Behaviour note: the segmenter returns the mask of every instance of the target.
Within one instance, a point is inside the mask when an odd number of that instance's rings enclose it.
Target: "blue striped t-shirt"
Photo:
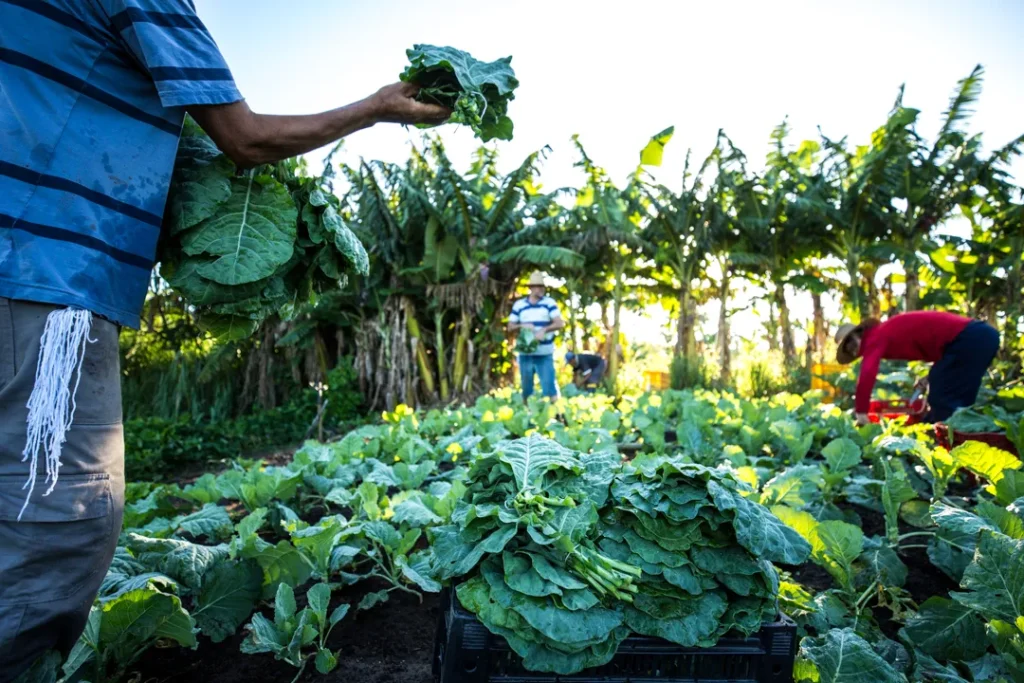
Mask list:
[[[551,297],[546,296],[533,303],[528,296],[514,302],[509,318],[510,323],[532,324],[536,327],[546,327],[555,319],[560,318],[561,314],[555,302]],[[550,332],[539,341],[537,349],[532,355],[553,355],[555,332]]]
[[[184,113],[187,106],[224,104],[242,100],[215,42],[196,15],[192,0],[0,0],[0,296],[84,308],[120,324],[137,327],[148,285]]]

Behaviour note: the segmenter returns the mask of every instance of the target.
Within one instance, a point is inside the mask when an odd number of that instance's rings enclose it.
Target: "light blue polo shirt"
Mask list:
[[[0,296],[87,309],[122,325],[137,327],[153,264],[185,106],[231,103],[242,99],[225,62],[190,0],[0,0]]]

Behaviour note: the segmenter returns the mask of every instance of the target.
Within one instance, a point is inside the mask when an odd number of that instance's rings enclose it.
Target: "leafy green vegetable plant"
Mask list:
[[[485,142],[493,139],[512,140],[513,124],[507,114],[508,104],[513,98],[518,82],[510,65],[511,56],[488,63],[478,61],[466,52],[452,48],[419,44],[406,51],[410,64],[400,76],[402,81],[418,83],[421,87],[418,98],[423,101],[438,103],[454,110],[449,122],[466,124]]]
[[[322,674],[330,673],[338,664],[338,653],[327,648],[327,640],[331,631],[349,612],[349,604],[341,604],[328,615],[331,592],[330,587],[323,583],[317,583],[307,591],[307,607],[298,611],[293,588],[285,584],[279,585],[275,598],[273,622],[259,613],[254,614],[252,620],[246,627],[248,632],[241,645],[241,651],[248,654],[269,653],[299,669],[293,681],[299,680],[308,662],[313,659],[317,671]]]

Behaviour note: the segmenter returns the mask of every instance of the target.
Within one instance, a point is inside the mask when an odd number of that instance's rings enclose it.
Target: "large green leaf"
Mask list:
[[[132,533],[128,533],[127,546],[141,564],[153,570],[161,572],[193,589],[198,589],[202,586],[205,574],[216,564],[229,556],[228,545],[207,546],[176,539],[156,539],[148,538]]]
[[[216,540],[228,535],[232,532],[233,526],[230,518],[225,508],[208,503],[201,509],[195,512],[176,519],[175,523],[178,528],[194,537],[206,536],[212,539]]]
[[[512,140],[513,124],[506,114],[509,101],[513,99],[518,82],[510,65],[511,56],[488,63],[478,61],[467,53],[453,48],[418,44],[406,52],[411,65],[401,74],[401,80],[419,83],[422,87],[418,98],[424,101],[433,101],[454,109],[451,121],[470,125],[477,135],[485,142],[493,138]]]
[[[831,630],[823,637],[806,639],[801,643],[800,656],[814,665],[818,678],[811,679],[830,683],[906,683],[906,679],[878,654],[872,648],[870,644],[849,628]]]
[[[721,486],[712,480],[708,485],[708,490],[719,509],[734,511],[733,525],[735,529],[737,541],[754,554],[770,561],[794,565],[802,564],[807,558],[810,552],[810,545],[792,529],[785,525],[765,507]]]
[[[163,222],[171,236],[191,228],[215,214],[221,204],[227,201],[231,194],[231,177],[235,168],[231,162],[201,130],[195,123],[188,119],[179,141],[172,181],[175,190],[169,194]]]
[[[921,604],[917,613],[908,619],[903,631],[905,635],[916,647],[941,662],[971,660],[982,656],[987,649],[984,626],[977,614],[973,609],[945,598],[933,596]]]
[[[296,232],[297,211],[288,189],[273,179],[258,178],[250,171],[245,177],[233,180],[231,197],[219,207],[217,213],[187,232],[182,243],[184,252],[191,256],[205,255],[212,259],[197,266],[197,272],[203,277],[225,285],[239,285],[258,281],[270,276],[292,257]]]
[[[539,486],[541,480],[549,470],[564,469],[578,472],[581,468],[577,460],[571,451],[554,441],[535,434],[524,438],[501,443],[497,449],[499,460],[507,464],[511,467],[517,488],[520,492]]]
[[[989,620],[998,619],[1014,625],[1024,613],[1024,540],[1012,539],[998,532],[982,530],[974,559],[964,572],[960,586],[969,592],[951,594],[952,598],[959,603],[975,610]]]
[[[144,588],[125,593],[117,598],[102,604],[98,637],[99,647],[110,653],[117,661],[126,662],[147,645],[160,638],[173,640],[183,647],[196,647],[195,629],[192,617],[182,608],[179,598],[150,588]]]
[[[998,486],[1004,475],[1004,470],[1019,470],[1022,466],[1022,462],[1008,452],[979,441],[972,440],[964,443],[953,449],[950,454],[955,463],[987,479],[991,484]]]
[[[849,470],[861,462],[861,448],[849,438],[843,437],[832,441],[823,448],[821,452],[831,471],[836,472]]]
[[[242,623],[250,616],[261,593],[262,573],[259,567],[251,560],[241,562],[222,562],[216,565],[205,578],[202,589],[196,599],[196,605],[192,614],[200,631],[216,643],[224,640],[234,634]]]

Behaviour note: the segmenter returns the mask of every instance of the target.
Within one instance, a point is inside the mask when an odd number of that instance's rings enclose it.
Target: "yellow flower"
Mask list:
[[[537,429],[535,428],[530,428],[524,433],[524,437],[528,437],[532,435],[537,433]]]
[[[452,455],[451,461],[455,463],[458,459],[458,455],[456,454],[454,455]]]
[[[662,405],[662,399],[660,395],[655,394],[649,397],[649,405],[652,407],[657,408]]]
[[[401,460],[400,456],[396,455],[394,457],[394,462],[400,462]]]
[[[495,416],[493,412],[488,409],[483,415],[482,422],[486,423],[495,421]]]
[[[511,407],[507,406],[502,406],[499,410],[497,414],[497,418],[501,421],[507,421],[513,418],[515,413]]]
[[[446,448],[446,452],[456,456],[464,452],[464,450],[458,442],[453,442]]]

